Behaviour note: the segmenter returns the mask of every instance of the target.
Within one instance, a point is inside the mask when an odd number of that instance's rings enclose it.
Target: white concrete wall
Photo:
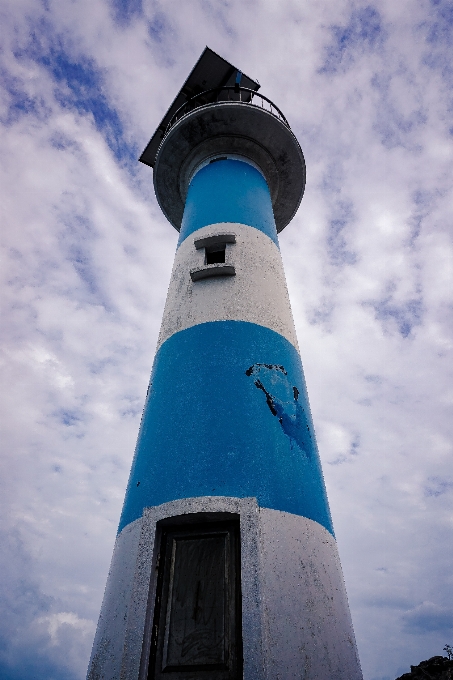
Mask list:
[[[136,567],[142,523],[142,518],[125,527],[116,540],[102,605],[87,676],[87,680],[120,680],[122,660],[127,627],[127,618],[136,571]]]
[[[221,223],[203,227],[185,239],[176,252],[157,348],[174,333],[201,323],[216,321],[233,320],[254,323],[268,328],[282,335],[298,349],[297,340],[280,252],[275,243],[258,229],[238,223]],[[215,277],[193,282],[190,276],[190,270],[204,265],[204,249],[197,250],[193,241],[221,233],[233,233],[236,237],[236,243],[226,245],[226,263],[234,265],[237,275],[230,277]]]
[[[261,543],[261,587],[265,638],[263,642],[267,680],[361,680],[362,676],[336,542],[332,535],[318,523],[302,517],[279,511],[260,508]]]
[[[163,518],[202,512],[226,512],[239,514],[241,527],[241,569],[244,660],[244,680],[362,680],[361,673],[343,578],[335,540],[329,532],[316,522],[296,515],[266,508],[259,508],[255,499],[240,499],[221,497],[206,497],[180,500],[145,510],[143,518],[127,526],[117,538],[87,680],[145,680],[146,666],[141,658],[143,639],[151,634],[146,625],[149,593],[154,587],[154,550],[156,523]],[[152,620],[153,612],[149,611],[148,622]],[[152,591],[150,603],[152,609],[154,600]]]

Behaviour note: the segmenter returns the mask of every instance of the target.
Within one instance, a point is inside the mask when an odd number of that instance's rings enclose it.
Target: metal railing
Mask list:
[[[185,115],[194,109],[212,104],[231,101],[253,106],[263,109],[277,118],[289,128],[289,123],[279,108],[268,98],[252,89],[232,85],[215,88],[200,93],[191,98],[180,107],[177,110],[170,120],[165,131],[165,134]],[[223,93],[228,93],[228,96],[221,96]]]

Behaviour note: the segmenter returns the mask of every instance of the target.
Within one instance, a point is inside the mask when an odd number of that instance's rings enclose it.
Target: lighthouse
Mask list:
[[[259,91],[259,84],[206,47],[139,160],[153,168],[155,193],[160,207],[179,236],[155,357],[88,673],[88,680],[360,680],[362,676],[315,436],[277,236],[288,225],[299,206],[305,187],[305,164],[302,150],[281,110]]]

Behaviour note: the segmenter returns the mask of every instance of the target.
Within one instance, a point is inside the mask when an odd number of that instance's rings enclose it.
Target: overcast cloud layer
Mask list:
[[[327,486],[365,679],[390,680],[453,642],[451,401],[452,179],[453,7],[447,0],[382,0],[375,2],[284,0],[41,0],[3,0],[0,11],[2,250],[2,413],[0,595],[0,677],[4,680],[79,680],[85,676],[152,362],[178,234],[163,218],[152,191],[152,171],[136,161],[167,107],[206,44],[260,82],[262,91],[283,110],[302,146],[307,162],[307,189],[299,212],[280,239]]]

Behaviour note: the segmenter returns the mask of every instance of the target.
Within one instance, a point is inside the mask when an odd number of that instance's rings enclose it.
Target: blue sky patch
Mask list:
[[[448,0],[430,0],[430,3],[434,11],[434,19],[431,24],[428,24],[429,28],[427,37],[427,41],[433,44],[444,43],[442,44],[453,45],[453,4]]]
[[[62,253],[71,264],[77,274],[81,285],[69,289],[66,293],[70,296],[80,297],[82,291],[87,301],[103,306],[107,311],[112,311],[113,305],[110,296],[106,294],[105,288],[99,270],[94,261],[92,249],[93,241],[98,237],[93,225],[87,217],[71,211],[72,195],[67,195],[66,200],[68,211],[59,216],[62,227],[59,236],[59,241]]]
[[[414,132],[427,123],[427,113],[420,104],[414,108],[410,113],[404,115],[398,108],[398,106],[392,98],[390,92],[390,86],[392,79],[392,75],[375,74],[371,80],[371,87],[379,92],[379,105],[376,110],[376,120],[373,127],[381,139],[381,143],[388,149],[400,146],[416,151],[420,150],[419,146],[414,145],[412,138]],[[408,80],[411,74],[404,74]]]
[[[168,32],[169,28],[168,21],[165,15],[161,12],[157,12],[152,19],[148,24],[148,33],[151,39],[160,44],[163,40],[164,34]]]
[[[453,482],[451,479],[439,477],[430,477],[424,489],[424,495],[430,497],[437,497],[449,492],[453,490]]]
[[[335,25],[331,27],[332,42],[325,49],[325,62],[319,70],[320,73],[332,74],[345,69],[353,63],[357,55],[366,50],[373,50],[384,41],[385,35],[380,14],[372,5],[352,11],[349,23],[345,26],[339,26]]]
[[[53,34],[53,29],[43,20],[31,33],[31,39],[27,48],[16,52],[16,58],[29,58],[45,68],[52,77],[55,84],[54,95],[62,107],[77,111],[78,115],[92,115],[97,130],[102,134],[118,162],[136,161],[139,149],[125,139],[124,127],[118,112],[109,101],[106,92],[104,73],[96,64],[92,58],[82,55],[75,58],[65,49],[62,39]]]
[[[430,0],[431,11],[425,20],[417,28],[417,33],[421,35],[428,49],[426,51],[423,58],[423,63],[431,69],[439,71],[446,82],[450,86],[450,90],[447,94],[450,101],[450,111],[453,106],[453,100],[451,94],[451,87],[453,83],[453,66],[451,57],[451,53],[453,46],[453,6],[450,0]]]
[[[336,217],[330,220],[328,227],[327,240],[328,250],[331,262],[335,265],[352,265],[356,263],[357,259],[357,255],[347,247],[347,242],[344,231],[347,226],[353,221],[353,209],[351,203],[342,201],[336,204]]]
[[[7,107],[7,114],[0,117],[1,124],[10,125],[26,115],[31,115],[43,121],[50,114],[50,109],[45,103],[42,97],[35,96],[31,96],[27,91],[20,79],[11,75],[5,68],[0,69],[0,86],[4,91],[4,101]]]
[[[56,661],[49,652],[51,641],[46,628],[36,625],[42,617],[48,616],[54,610],[56,602],[53,598],[43,593],[38,582],[33,577],[33,562],[18,531],[6,534],[2,531],[0,535],[2,549],[0,553],[0,570],[3,584],[8,583],[7,588],[0,586],[0,607],[3,612],[8,611],[8,617],[0,617],[0,679],[5,680],[77,680],[77,674]],[[20,644],[25,639],[27,644]]]
[[[64,425],[68,427],[70,426],[77,425],[81,420],[78,414],[71,410],[61,409],[55,415],[60,422]]]
[[[426,633],[443,630],[446,634],[453,629],[453,611],[430,602],[423,602],[422,604],[407,612],[403,616],[404,627],[407,632],[416,634],[421,632]]]
[[[375,318],[384,323],[384,328],[388,329],[388,323],[393,322],[402,337],[407,338],[411,333],[415,326],[421,325],[423,313],[423,304],[421,296],[411,298],[401,303],[397,303],[393,297],[393,289],[381,300],[363,303],[373,307],[375,312]]]
[[[420,234],[424,220],[429,214],[433,206],[433,197],[430,192],[422,190],[418,190],[413,193],[412,199],[414,204],[414,212],[409,222],[411,231],[409,242],[412,247],[414,244]]]
[[[67,669],[52,663],[41,652],[41,658],[30,658],[25,654],[21,654],[20,665],[16,665],[16,660],[14,660],[14,665],[10,665],[6,662],[0,661],[0,677],[4,680],[30,680],[31,677],[34,680],[79,680],[78,675],[72,673]],[[39,650],[33,650],[33,652],[39,653]]]
[[[125,27],[129,25],[133,19],[143,16],[143,9],[142,0],[111,0],[111,4],[113,12],[113,16],[116,23],[121,26]]]

